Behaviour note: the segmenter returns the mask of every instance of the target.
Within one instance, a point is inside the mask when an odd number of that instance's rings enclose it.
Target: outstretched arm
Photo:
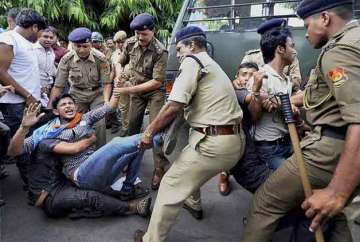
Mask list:
[[[46,113],[43,113],[39,114],[41,108],[41,104],[35,104],[31,103],[29,107],[24,110],[24,113],[21,125],[20,126],[11,140],[8,149],[8,155],[10,156],[14,156],[21,155],[24,151],[24,142],[25,138],[28,133],[30,128],[38,122],[45,114]]]

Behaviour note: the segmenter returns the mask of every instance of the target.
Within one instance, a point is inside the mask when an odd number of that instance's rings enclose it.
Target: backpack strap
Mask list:
[[[199,65],[201,69],[200,70],[200,76],[198,80],[199,81],[204,78],[204,77],[208,72],[203,64],[200,60],[199,58],[194,55],[186,55],[186,57],[189,57],[195,60]]]

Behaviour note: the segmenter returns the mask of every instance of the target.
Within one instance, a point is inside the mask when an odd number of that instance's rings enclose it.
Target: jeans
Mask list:
[[[141,138],[141,134],[137,134],[132,136],[122,137],[117,137],[107,144],[96,151],[86,160],[79,166],[76,179],[77,185],[82,188],[100,191],[106,191],[115,181],[115,180],[125,166],[128,166],[126,178],[122,190],[129,190],[133,188],[133,185],[137,177],[143,155],[143,151],[138,149],[138,145]],[[161,143],[161,135],[154,135],[154,146],[159,146]]]
[[[256,149],[259,155],[260,160],[269,166],[270,169],[275,170],[289,157],[291,156],[293,152],[291,143],[290,142],[280,142],[276,144],[256,144]]]

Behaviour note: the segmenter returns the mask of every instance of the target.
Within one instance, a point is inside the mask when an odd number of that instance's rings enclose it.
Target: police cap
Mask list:
[[[122,41],[126,39],[127,37],[127,35],[125,31],[119,31],[114,35],[113,39],[115,42],[120,41]]]
[[[202,37],[206,38],[206,35],[204,31],[200,28],[196,26],[190,26],[183,28],[176,33],[175,36],[175,42],[177,43],[181,41],[182,40],[195,36],[204,36]]]
[[[268,20],[258,26],[257,31],[257,33],[262,35],[263,34],[269,30],[277,27],[286,26],[287,24],[287,23],[286,19],[280,18],[275,18]]]
[[[85,27],[80,27],[73,30],[72,30],[68,36],[68,40],[74,43],[85,43],[90,42],[91,36],[92,33],[91,33],[90,29],[89,29]]]
[[[130,26],[131,30],[136,30],[140,31],[147,30],[153,30],[155,25],[154,17],[151,15],[147,13],[142,13],[138,15],[131,21]]]
[[[304,19],[308,17],[321,12],[341,5],[347,4],[351,4],[354,2],[351,0],[303,0],[299,5],[297,9],[297,14],[300,18]]]
[[[91,41],[94,42],[103,42],[104,40],[104,39],[101,33],[97,32],[92,32],[91,37]]]

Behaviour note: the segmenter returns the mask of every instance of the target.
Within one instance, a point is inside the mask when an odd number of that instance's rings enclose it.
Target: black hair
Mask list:
[[[335,7],[331,9],[329,9],[329,11],[334,13],[338,16],[344,20],[348,20],[352,18],[353,18],[353,4],[349,3],[351,4],[346,4]]]
[[[54,34],[55,35],[57,35],[57,29],[55,27],[51,26],[47,26],[43,31],[44,32],[50,32]]]
[[[275,28],[266,32],[261,36],[260,45],[264,60],[265,63],[269,63],[271,61],[275,58],[275,53],[278,46],[286,47],[286,44],[288,37],[292,37],[292,35],[289,29],[290,28],[283,27],[279,27],[281,28]]]
[[[24,28],[28,28],[36,24],[37,25],[39,30],[45,29],[46,27],[46,19],[36,11],[32,9],[24,9],[20,11],[16,18],[16,25],[17,25]]]
[[[191,43],[194,43],[197,47],[202,48],[208,49],[207,48],[207,41],[205,37],[203,36],[192,36],[194,37],[190,37],[180,41],[181,42],[186,46],[191,45]]]
[[[7,13],[7,17],[11,18],[15,20],[17,16],[20,11],[20,9],[18,8],[11,8]]]
[[[70,98],[75,102],[74,98],[69,94],[65,93],[61,95],[53,100],[52,105],[53,108],[56,109],[57,109],[57,107],[59,103],[62,99],[69,98]]]
[[[256,70],[257,72],[259,69],[259,68],[257,64],[253,62],[245,62],[241,64],[240,64],[238,68],[238,70],[239,70],[243,68],[250,68],[248,69],[252,68]]]

